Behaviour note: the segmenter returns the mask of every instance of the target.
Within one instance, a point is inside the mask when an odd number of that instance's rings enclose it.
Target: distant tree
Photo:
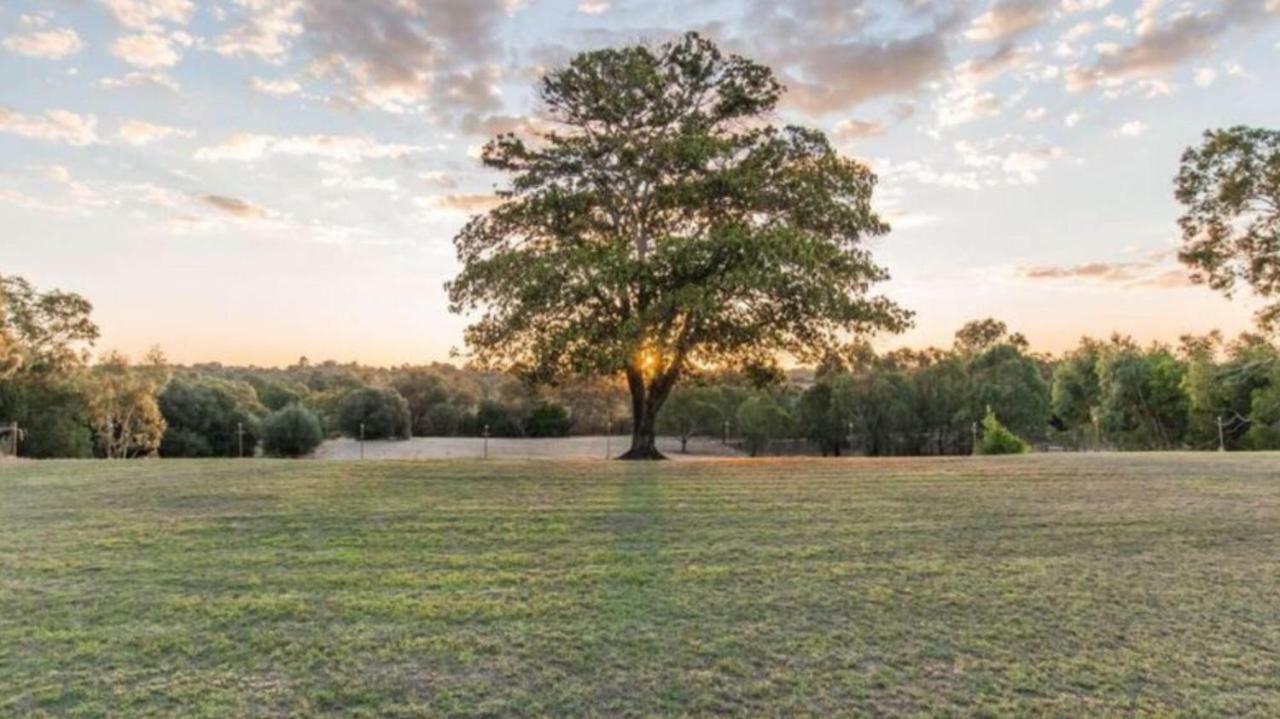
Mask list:
[[[210,456],[237,457],[242,448],[246,457],[253,457],[259,434],[259,418],[266,412],[252,387],[247,383],[217,378],[200,378],[182,377],[170,381],[158,398],[158,404],[168,426],[160,446],[160,455],[168,457],[197,457]]]
[[[1055,367],[1051,387],[1051,411],[1060,428],[1068,432],[1077,449],[1099,443],[1101,439],[1097,410],[1101,402],[1101,388],[1098,373],[1098,363],[1104,350],[1103,344],[1093,339],[1083,338],[1079,347],[1066,355]]]
[[[320,445],[324,438],[320,422],[314,413],[300,404],[293,404],[275,411],[268,415],[262,422],[262,437],[264,452],[270,456],[299,457],[310,454]]]
[[[794,425],[792,416],[772,398],[766,394],[761,393],[748,398],[737,410],[737,423],[742,437],[750,455],[755,457],[767,448],[772,440],[787,436],[793,431]]]
[[[1039,361],[1025,353],[1020,343],[1008,342],[990,346],[969,361],[969,371],[973,389],[973,416],[982,416],[986,408],[992,409],[1015,434],[1032,439],[1043,438],[1048,428],[1050,413],[1050,387],[1042,375]]]
[[[846,373],[827,374],[803,393],[799,401],[798,414],[799,429],[809,439],[817,445],[822,455],[840,456],[842,449],[848,446],[855,415],[850,401],[842,401],[852,396],[851,379]]]
[[[976,449],[978,454],[989,455],[1022,454],[1029,451],[1029,445],[1006,428],[997,418],[996,414],[989,410],[982,421],[983,433]]]
[[[490,436],[503,437],[518,437],[524,434],[523,422],[505,405],[495,400],[482,400],[479,405],[476,414],[476,431],[482,433],[487,430]]]
[[[391,385],[407,402],[412,420],[412,433],[417,436],[437,434],[429,422],[432,408],[449,400],[449,394],[443,380],[437,373],[425,368],[410,368],[401,372],[392,380]]]
[[[1177,178],[1175,197],[1186,209],[1179,221],[1184,242],[1178,258],[1192,269],[1192,278],[1230,296],[1241,282],[1265,299],[1280,296],[1280,131],[1239,126],[1228,129],[1205,132],[1202,145],[1185,150]],[[1259,325],[1273,332],[1280,330],[1280,302],[1273,302],[1258,312]]]
[[[695,435],[719,432],[724,417],[718,402],[719,397],[716,390],[708,387],[680,387],[675,390],[660,412],[658,419],[658,432],[678,437],[681,444],[681,453],[688,453],[688,440]]]
[[[266,380],[260,378],[252,382],[261,403],[267,410],[275,411],[289,405],[304,401],[310,393],[306,386],[297,383]]]
[[[3,363],[12,372],[20,362],[28,372],[63,372],[83,365],[88,358],[88,350],[100,332],[90,318],[93,306],[79,295],[58,290],[40,292],[24,279],[16,276],[2,276],[0,280],[4,311],[3,325],[6,347]]]
[[[31,374],[22,372],[0,383],[0,421],[18,423],[23,429],[23,438],[19,445],[19,455],[32,458],[87,458],[93,456],[94,444],[89,420],[84,378],[78,375],[51,374],[47,373]]]
[[[1114,337],[1097,364],[1101,393],[1098,411],[1101,428],[1115,445],[1127,449],[1166,449],[1181,445],[1187,427],[1188,401],[1182,387],[1184,368],[1167,348],[1155,346],[1145,352],[1128,338]]]
[[[1010,345],[1020,350],[1026,350],[1029,346],[1025,337],[1019,333],[1010,333],[1006,324],[998,320],[989,318],[967,322],[955,335],[955,349],[962,354],[974,355],[983,353],[999,345]]]
[[[153,351],[145,364],[133,366],[127,357],[117,352],[111,352],[101,359],[89,374],[88,413],[100,450],[106,458],[154,457],[159,448],[167,425],[157,403],[157,394],[168,379],[163,357]]]
[[[820,131],[768,125],[783,90],[768,68],[737,56],[724,56],[709,40],[690,34],[656,48],[639,46],[582,53],[543,79],[539,95],[557,129],[530,143],[508,134],[488,142],[481,157],[487,166],[515,175],[500,206],[468,223],[455,240],[463,270],[448,286],[453,311],[484,309],[484,315],[466,331],[466,340],[481,360],[542,379],[573,374],[624,375],[631,395],[632,441],[624,459],[661,458],[654,444],[658,411],[692,365],[768,366],[780,351],[805,359],[825,356],[851,333],[905,327],[909,315],[886,299],[867,297],[868,286],[887,277],[873,262],[863,241],[888,229],[870,208],[875,176],[864,166],[840,156]]]
[[[338,426],[346,436],[376,439],[407,438],[411,436],[411,419],[409,406],[405,399],[394,389],[365,387],[348,392],[340,403],[338,413]]]
[[[1280,363],[1271,363],[1267,384],[1254,392],[1251,399],[1248,428],[1244,438],[1244,446],[1251,449],[1266,450],[1280,449]]]
[[[562,437],[568,435],[572,423],[568,412],[563,406],[545,401],[537,404],[531,409],[526,424],[526,431],[528,437]]]

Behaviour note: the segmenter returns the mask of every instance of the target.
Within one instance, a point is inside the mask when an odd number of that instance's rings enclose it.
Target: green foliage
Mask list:
[[[867,297],[868,287],[888,276],[871,258],[864,241],[888,230],[870,206],[875,177],[865,166],[841,156],[820,131],[768,125],[783,90],[768,68],[736,55],[724,56],[709,40],[692,33],[656,48],[637,46],[583,53],[543,79],[539,95],[557,129],[531,142],[505,134],[486,144],[482,157],[486,166],[513,175],[500,206],[471,220],[454,241],[463,270],[447,287],[454,312],[484,311],[466,331],[466,341],[482,361],[541,379],[576,374],[625,375],[633,398],[634,458],[659,456],[653,446],[658,411],[691,364],[761,366],[783,351],[802,358],[821,357],[843,343],[848,334],[905,327],[909,315],[884,297]]]
[[[0,335],[3,348],[0,363],[7,374],[12,374],[20,366],[27,372],[64,373],[84,365],[88,358],[88,349],[100,333],[91,319],[92,305],[80,295],[56,290],[41,292],[19,276],[0,276],[0,303],[4,306],[0,316]]]
[[[0,383],[0,423],[16,422],[23,430],[23,439],[19,446],[19,455],[32,458],[87,458],[93,456],[93,439],[89,424],[88,409],[83,386],[76,378],[44,373],[34,375],[25,373]]]
[[[533,407],[526,422],[526,432],[528,437],[562,437],[568,435],[572,424],[567,410],[562,406],[548,402],[540,402]]]
[[[1263,299],[1280,295],[1280,166],[1280,131],[1240,126],[1205,132],[1201,146],[1186,149],[1176,181],[1176,198],[1186,209],[1179,221],[1184,242],[1179,258],[1193,270],[1193,277],[1230,296],[1241,282]],[[1258,312],[1259,325],[1272,331],[1280,331],[1280,303],[1274,302]]]
[[[492,400],[484,400],[479,404],[476,414],[476,432],[481,433],[488,432],[489,436],[502,437],[519,437],[524,435],[521,419],[516,412],[502,403]]]
[[[788,436],[794,430],[794,420],[788,411],[767,394],[757,393],[746,400],[737,410],[737,425],[745,446],[752,457],[757,456],[766,449],[772,440]]]
[[[1167,349],[1157,345],[1144,352],[1128,339],[1114,338],[1098,362],[1098,376],[1101,389],[1098,411],[1100,427],[1117,446],[1128,449],[1169,449],[1180,445],[1186,432],[1188,404],[1183,387],[1183,367]]]
[[[99,450],[107,458],[151,457],[157,454],[167,425],[158,405],[157,395],[170,377],[163,356],[153,349],[143,364],[135,365],[123,354],[112,352],[100,359],[87,375],[86,390],[88,415]]]
[[[411,437],[411,419],[409,406],[405,399],[393,388],[377,388],[365,387],[351,391],[344,396],[338,408],[338,426],[343,433],[351,437],[371,439],[402,439]]]
[[[170,457],[238,456],[243,445],[244,456],[253,456],[258,440],[258,417],[265,413],[265,409],[258,401],[256,391],[247,383],[215,378],[180,377],[170,381],[158,398],[159,407],[168,427],[160,446],[160,455]]]
[[[1081,449],[1098,444],[1101,440],[1100,428],[1095,411],[1101,404],[1101,384],[1098,374],[1098,364],[1105,347],[1101,342],[1084,338],[1079,348],[1063,357],[1054,370],[1051,389],[1051,411],[1059,427],[1068,431],[1076,448]]]
[[[982,421],[982,435],[976,450],[978,454],[988,455],[1025,454],[1031,449],[1028,444],[1004,426],[997,418],[996,414],[989,410]]]
[[[436,434],[448,434],[448,432],[438,432],[430,420],[431,412],[434,407],[449,401],[449,395],[442,378],[433,371],[422,368],[411,368],[395,376],[390,385],[406,400],[412,420],[412,433],[416,436],[426,436]]]
[[[315,414],[301,404],[293,404],[270,413],[262,422],[261,430],[264,452],[270,456],[299,457],[310,454],[320,445],[325,437],[319,420]]]
[[[687,452],[687,443],[690,438],[699,434],[716,434],[720,432],[725,415],[721,408],[722,398],[717,390],[712,387],[678,387],[664,405],[658,417],[658,429],[661,433],[678,437],[681,442],[681,453]]]

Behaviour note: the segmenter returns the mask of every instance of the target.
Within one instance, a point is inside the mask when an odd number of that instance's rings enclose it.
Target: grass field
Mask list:
[[[1035,455],[997,459],[733,461],[652,465],[609,463],[207,461],[0,464],[0,716],[683,716],[788,716],[890,713],[1021,715],[1280,715],[1280,455]]]

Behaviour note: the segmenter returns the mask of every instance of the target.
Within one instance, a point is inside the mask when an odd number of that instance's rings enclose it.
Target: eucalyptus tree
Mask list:
[[[1194,271],[1192,277],[1230,296],[1240,283],[1246,285],[1262,298],[1273,300],[1258,313],[1259,325],[1273,332],[1280,331],[1280,131],[1240,126],[1205,132],[1202,145],[1185,150],[1176,182],[1175,198],[1187,208],[1179,220],[1184,242],[1178,257]]]
[[[657,414],[677,383],[695,366],[716,365],[749,369],[773,366],[780,352],[808,362],[834,351],[852,335],[905,328],[910,315],[886,298],[870,294],[872,285],[888,277],[866,249],[865,240],[889,229],[870,207],[876,177],[866,166],[841,156],[820,131],[770,123],[784,89],[769,68],[740,56],[724,54],[710,41],[691,33],[656,47],[636,46],[585,52],[543,78],[538,90],[550,128],[529,139],[505,133],[489,141],[481,154],[485,166],[511,175],[495,208],[471,220],[454,240],[462,270],[447,286],[453,312],[479,312],[465,339],[480,364],[512,370],[537,380],[588,374],[624,376],[631,398],[632,440],[624,459],[662,458],[654,445]]]

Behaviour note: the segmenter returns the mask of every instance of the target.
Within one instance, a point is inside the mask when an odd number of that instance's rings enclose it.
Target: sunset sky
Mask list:
[[[996,316],[1027,335],[1037,349],[1061,352],[1087,333],[1174,341],[1180,333],[1247,329],[1254,308],[1245,297],[1230,302],[1189,283],[1176,261],[1178,207],[1171,196],[1179,155],[1206,129],[1242,124],[1280,127],[1280,0],[1173,1],[1005,0],[989,3],[849,0],[658,2],[615,0],[5,0],[0,6],[0,273],[22,275],[40,287],[78,291],[93,300],[103,336],[98,348],[137,353],[159,343],[173,360],[287,365],[301,355],[384,364],[446,360],[467,320],[449,314],[441,285],[456,272],[451,238],[470,213],[484,209],[499,178],[478,167],[477,150],[494,132],[538,126],[533,80],[579,50],[667,38],[698,29],[727,47],[773,66],[790,89],[777,120],[823,127],[845,151],[878,171],[877,205],[895,230],[874,243],[875,256],[894,276],[881,290],[917,313],[915,330],[879,341],[882,346],[945,344],[966,319]]]

